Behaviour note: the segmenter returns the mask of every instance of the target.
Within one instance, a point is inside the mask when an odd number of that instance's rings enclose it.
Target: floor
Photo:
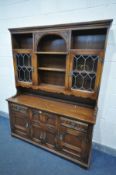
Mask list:
[[[100,152],[96,150],[93,150],[91,168],[88,170],[84,169],[77,165],[71,162],[59,157],[44,150],[36,147],[23,141],[17,139],[10,136],[9,120],[3,117],[0,117],[0,175],[52,175],[85,175],[83,174],[90,175],[111,175],[115,173],[116,169],[116,157],[111,156],[106,154],[107,153]]]

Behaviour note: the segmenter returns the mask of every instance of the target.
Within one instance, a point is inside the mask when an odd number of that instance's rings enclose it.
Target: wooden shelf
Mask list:
[[[67,69],[60,68],[56,68],[44,67],[40,67],[37,69],[41,70],[50,71],[63,72],[67,71],[65,70]]]
[[[106,31],[108,30],[104,29],[89,29],[87,30],[73,30],[71,34],[72,41],[71,44],[71,49],[104,49],[105,43]]]
[[[93,52],[105,51],[102,49],[90,49],[86,48],[88,49],[70,49],[69,52],[74,52],[72,51],[77,52],[86,52],[84,51],[88,52],[86,51],[91,52],[95,51]]]
[[[19,34],[13,34],[12,41],[14,50],[15,49],[19,49],[17,48],[21,49],[25,48],[26,49],[32,49],[33,45],[33,38],[32,33],[27,33],[23,34],[25,33],[21,33]]]
[[[28,49],[24,48],[26,49],[13,49],[13,51],[18,52],[25,52],[23,53],[28,52],[32,52],[32,49]]]
[[[64,93],[65,87],[61,85],[60,87],[60,85],[56,85],[44,83],[40,83],[42,84],[39,84],[38,89],[39,89],[43,91],[44,90],[48,92],[53,92],[54,93],[59,92],[60,93]]]
[[[77,70],[72,71],[75,73],[83,74],[81,73],[88,74],[96,74],[96,72],[94,71],[85,71],[81,70],[83,71]]]
[[[52,54],[61,55],[65,55],[69,53],[67,52],[34,52],[37,54]]]
[[[41,87],[39,86],[44,87],[48,87],[52,88],[55,87],[60,89],[64,89],[64,86],[56,85],[49,84],[43,83],[42,83],[38,86]]]

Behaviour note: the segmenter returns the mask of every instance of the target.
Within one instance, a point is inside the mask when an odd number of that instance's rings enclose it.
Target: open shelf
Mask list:
[[[32,43],[33,39],[32,38],[32,34],[30,33],[26,34],[14,34],[12,35],[13,45],[13,49],[32,49],[32,45],[34,45]]]
[[[87,29],[85,30],[73,30],[71,36],[71,49],[104,49],[105,44],[106,32],[108,30],[104,29]]]
[[[39,67],[38,69],[40,70],[51,71],[64,72],[67,70],[65,69],[61,68],[63,69],[59,68],[55,68],[43,67]]]
[[[39,90],[50,92],[55,93],[64,93],[65,91],[65,87],[60,85],[59,87],[59,85],[55,85],[42,83],[39,85]]]
[[[56,55],[52,54],[48,55],[44,54],[46,55],[42,54],[43,55],[38,55],[38,68],[42,68],[40,67],[44,68],[44,70],[48,68],[49,71],[51,67],[51,70],[54,70],[52,69],[56,70],[61,71],[59,70],[64,71],[65,71],[66,67],[66,55]]]
[[[62,91],[64,90],[64,86],[59,85],[61,86],[57,85],[55,85],[43,83],[42,82],[39,86],[39,90],[40,89],[44,90],[42,89],[46,89],[50,90],[48,89],[52,90],[52,88],[54,92],[54,89],[58,89]]]
[[[69,52],[51,52],[53,51],[49,52],[45,51],[46,52],[34,52],[37,54],[48,54],[61,55],[65,55]]]
[[[44,71],[46,70],[39,70],[39,79],[40,85],[43,84],[56,85],[60,86],[64,86],[65,84],[65,72],[48,71],[49,70]]]
[[[49,51],[56,52],[65,52],[66,50],[66,43],[64,39],[59,35],[55,34],[47,34],[43,36],[38,43],[37,50],[37,51],[44,52],[44,51],[47,52],[51,52]]]

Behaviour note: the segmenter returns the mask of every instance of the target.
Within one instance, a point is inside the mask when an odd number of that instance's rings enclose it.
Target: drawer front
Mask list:
[[[28,108],[27,107],[15,104],[10,104],[11,112],[19,113],[22,114],[27,115],[27,112]]]
[[[46,127],[48,124],[49,128],[51,126],[55,127],[57,124],[57,116],[51,113],[45,112],[41,110],[37,110],[33,109],[32,112],[32,121],[39,124],[46,124]]]
[[[39,125],[42,119],[42,111],[40,110],[32,109],[32,118],[31,119],[33,123],[38,123]]]
[[[86,123],[74,120],[63,117],[61,117],[60,120],[62,126],[69,128],[71,128],[78,131],[85,132],[86,133],[88,129],[88,124]]]
[[[44,120],[42,121],[45,123],[49,126],[55,127],[57,124],[57,116],[55,114],[44,112],[43,115]]]

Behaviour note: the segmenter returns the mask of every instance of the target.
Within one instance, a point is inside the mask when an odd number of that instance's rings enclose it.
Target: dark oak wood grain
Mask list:
[[[99,91],[102,72],[108,33],[112,20],[99,21],[82,23],[78,23],[55,25],[50,26],[30,27],[10,29],[12,42],[14,71],[15,73],[15,79],[17,91],[16,95],[8,99],[10,119],[11,131],[12,136],[19,138],[49,151],[88,168],[90,165],[91,155],[92,139],[93,127],[96,122],[97,108],[97,102]]]
[[[94,116],[94,109],[86,108],[87,107],[82,107],[77,105],[69,104],[57,101],[52,100],[50,99],[46,99],[41,97],[37,97],[30,95],[19,95],[14,98],[11,98],[7,100],[10,102],[14,102],[12,103],[20,104],[25,106],[32,107],[37,109],[41,109],[42,110],[51,112],[62,115],[67,116],[84,121],[94,124],[96,119]]]

